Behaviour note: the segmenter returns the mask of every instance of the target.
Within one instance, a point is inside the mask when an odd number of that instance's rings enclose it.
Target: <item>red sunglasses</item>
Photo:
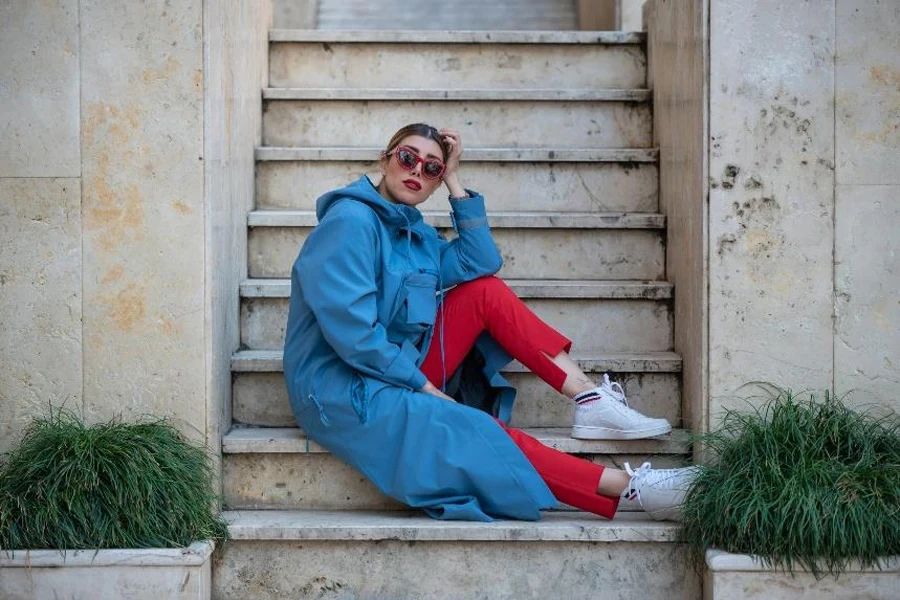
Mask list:
[[[398,164],[404,169],[411,170],[420,162],[423,164],[422,172],[423,176],[429,179],[436,179],[440,178],[444,171],[445,167],[444,163],[438,159],[432,158],[427,159],[423,158],[411,148],[406,146],[398,146],[393,152],[397,159]]]

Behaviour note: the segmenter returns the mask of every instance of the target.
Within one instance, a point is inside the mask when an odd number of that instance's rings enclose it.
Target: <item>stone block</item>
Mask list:
[[[852,186],[838,185],[836,196],[835,239],[835,307],[836,313],[834,347],[835,366],[834,385],[838,393],[853,391],[848,401],[859,408],[868,408],[874,405],[900,413],[900,346],[896,333],[900,325],[900,242],[897,237],[900,226],[900,185],[876,185]]]
[[[667,302],[648,300],[538,299],[525,299],[526,304],[542,319],[573,342],[573,350],[582,353],[599,352],[663,351],[672,349],[672,319]],[[283,349],[289,299],[256,298],[243,300],[241,308],[241,342],[244,347],[255,349]]]
[[[29,178],[25,179],[2,178],[0,182],[0,454],[8,451],[32,416],[48,416],[49,403],[64,405],[79,413],[82,403],[82,283],[81,206],[80,183],[78,179]]]
[[[29,600],[47,598],[126,598],[138,600],[155,600],[162,598],[177,600],[210,598],[212,544],[208,542],[196,542],[186,549],[139,549],[69,550],[64,554],[56,550],[23,550],[0,553],[0,596],[8,600]]]
[[[380,493],[364,476],[330,453],[324,452],[311,442],[310,452],[224,454],[223,459],[223,484],[225,505],[231,510],[250,510],[259,509],[396,510],[404,508],[402,504]],[[620,468],[627,462],[636,467],[649,458],[656,468],[683,466],[685,456],[681,454],[666,454],[656,455],[647,452],[638,454],[599,454],[582,456],[598,464]]]
[[[661,234],[655,230],[523,229],[501,229],[493,228],[493,237],[504,259],[504,265],[499,274],[505,278],[554,279],[635,279],[658,280],[664,277],[664,248]],[[309,232],[308,228],[256,227],[249,231],[249,276],[255,278],[288,278],[294,262]]]
[[[398,43],[332,43],[273,43],[270,52],[269,85],[276,87],[360,87],[464,89],[493,88],[525,89],[532,88],[560,89],[641,88],[646,86],[646,61],[643,49],[638,45],[563,44],[491,43],[436,44]],[[397,65],[403,65],[402,77],[398,76]]]
[[[204,334],[205,280],[205,241],[203,104],[204,98],[203,5],[193,2],[135,4],[85,0],[80,3],[82,39],[82,121],[83,165],[85,405],[88,416],[99,419],[142,414],[167,415],[181,423],[189,435],[203,438],[206,420],[205,396],[207,383]]]
[[[836,154],[836,179],[838,184],[900,184],[900,36],[896,35],[900,27],[900,3],[874,0],[836,0],[836,62],[835,66]]]
[[[235,422],[267,427],[292,426],[296,424],[289,404],[283,373],[235,373],[233,385],[233,408]],[[507,372],[504,377],[519,391],[510,424],[517,427],[563,427],[572,425],[574,405],[533,374],[522,372]],[[620,382],[625,390],[630,406],[648,415],[667,419],[676,427],[681,426],[680,415],[680,389],[679,378],[676,373],[611,373],[611,380]],[[592,375],[598,379],[603,376],[599,372]]]
[[[81,173],[80,140],[80,77],[79,2],[75,0],[47,0],[43,2],[5,2],[0,5],[0,97],[0,103],[4,108],[0,116],[0,177],[78,177]]]
[[[857,564],[851,566],[837,577],[829,576],[818,579],[807,570],[795,566],[793,574],[777,569],[766,567],[749,555],[733,554],[710,549],[706,556],[706,569],[704,579],[704,600],[723,600],[737,598],[749,600],[791,600],[805,598],[827,598],[831,600],[855,600],[863,598],[874,600],[886,600],[896,598],[898,577],[900,573],[900,557],[893,557],[883,560],[880,568],[863,569]]]
[[[658,169],[655,164],[621,163],[584,163],[464,162],[460,169],[460,175],[466,187],[477,190],[484,195],[490,211],[657,212],[657,191]],[[382,178],[378,166],[372,163],[341,161],[263,161],[257,165],[257,208],[314,210],[316,198],[331,190],[342,187],[367,173],[375,184]],[[422,206],[423,210],[449,210],[442,188]]]
[[[395,131],[410,122],[426,122],[438,127],[453,127],[459,129],[464,144],[468,147],[573,147],[596,148],[645,148],[651,146],[651,118],[649,105],[645,103],[617,102],[455,101],[420,101],[415,99],[415,92],[411,92],[409,101],[313,101],[271,100],[265,103],[263,122],[263,144],[269,146],[360,146],[383,147]],[[541,119],[533,118],[539,112]]]
[[[352,598],[389,598],[397,600],[496,598],[584,598],[588,597],[693,600],[701,596],[699,577],[690,569],[684,549],[668,543],[638,542],[547,542],[487,541],[434,542],[394,540],[364,542],[342,541],[241,541],[232,543],[214,569],[214,594],[221,599],[254,597],[260,600],[315,597]]]
[[[761,380],[796,389],[829,387],[832,380],[832,275],[834,160],[834,4],[824,4],[812,12],[806,4],[764,0],[749,3],[738,0],[720,0],[710,7],[709,256],[709,413],[714,425],[723,408],[743,405],[738,389],[746,382]]]

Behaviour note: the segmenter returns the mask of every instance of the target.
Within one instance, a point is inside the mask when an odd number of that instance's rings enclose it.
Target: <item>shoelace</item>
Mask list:
[[[617,382],[611,382],[608,374],[604,372],[603,381],[600,388],[614,399],[628,407],[627,401],[623,387]]]
[[[631,477],[628,490],[625,496],[626,500],[632,500],[636,498],[641,504],[640,492],[640,488],[644,481],[651,472],[656,476],[656,486],[666,488],[672,488],[678,480],[678,474],[681,469],[651,469],[651,462],[644,462],[637,470],[632,470],[629,463],[624,463],[625,470]]]

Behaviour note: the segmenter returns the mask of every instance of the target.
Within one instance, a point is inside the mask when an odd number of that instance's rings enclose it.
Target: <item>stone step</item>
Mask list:
[[[576,101],[554,102],[523,100],[420,100],[411,98],[406,100],[265,100],[263,111],[263,144],[270,146],[313,146],[380,145],[386,143],[390,133],[412,120],[459,128],[465,145],[477,146],[540,147],[548,145],[565,145],[589,148],[646,148],[652,145],[652,115],[649,103]]]
[[[494,239],[504,259],[504,265],[499,274],[505,278],[557,279],[563,276],[567,279],[631,279],[662,280],[665,273],[664,218],[658,215],[634,214],[511,213],[489,214]],[[251,226],[248,236],[249,276],[253,278],[284,278],[289,276],[293,262],[315,222],[312,211],[252,211],[248,220]],[[449,224],[449,216],[429,213],[428,219],[439,225]],[[444,233],[450,235],[453,231],[442,227]]]
[[[419,32],[375,31],[356,32],[275,30],[270,32],[269,85],[273,87],[367,87],[371,86],[458,89],[485,88],[524,89],[537,87],[558,89],[587,88],[640,88],[646,85],[646,59],[643,34],[615,32]]]
[[[469,89],[423,88],[343,88],[339,87],[319,88],[283,87],[281,88],[263,88],[262,93],[263,100],[363,100],[375,101],[379,100],[454,101],[542,101],[571,102],[575,101],[604,102],[649,102],[652,98],[652,91],[647,89],[544,89],[540,88],[511,90],[484,88]]]
[[[236,428],[223,437],[223,486],[226,506],[231,509],[285,509],[396,510],[404,508],[402,504],[382,494],[358,472],[307,438],[299,428]],[[685,432],[681,431],[656,439],[610,442],[589,442],[568,438],[568,429],[543,429],[530,431],[546,445],[575,454],[599,464],[620,467],[627,461],[635,467],[651,456],[654,465],[661,468],[679,466],[686,462],[690,451]]]
[[[611,282],[596,282],[604,285],[591,286],[591,282],[576,281],[554,286],[552,282],[540,281],[531,286],[539,295],[531,295],[529,286],[519,286],[523,300],[539,317],[569,338],[580,352],[608,351],[618,352],[665,351],[673,348],[673,319],[670,302],[653,298],[658,289],[666,289],[651,282],[646,289],[641,289],[640,284],[616,286]],[[283,349],[289,302],[286,294],[279,297],[243,297],[241,304],[241,343],[243,347],[255,349]]]
[[[470,160],[470,149],[465,150],[461,172],[465,186],[483,193],[490,208],[497,211],[622,212],[654,213],[658,211],[658,168],[656,164],[627,161],[611,162],[566,162],[478,161]],[[376,185],[381,180],[381,172],[374,160],[378,150],[373,150],[363,160],[261,160],[257,163],[256,184],[256,207],[260,209],[293,209],[314,210],[316,199],[328,191],[342,187],[367,174]],[[424,205],[428,209],[444,203],[445,192],[441,191]],[[273,148],[265,148],[266,156],[274,156]]]
[[[213,569],[213,594],[215,598],[263,600],[312,597],[381,598],[397,600],[461,599],[490,598],[634,598],[636,593],[646,600],[691,600],[701,597],[700,576],[691,569],[685,549],[677,543],[677,524],[652,521],[633,513],[607,520],[583,513],[546,513],[540,522],[502,521],[483,523],[432,520],[418,512],[308,511],[243,511],[224,512],[232,538]]]
[[[645,414],[668,419],[676,427],[681,425],[680,357],[673,353],[651,353],[643,355],[608,355],[585,358],[574,357],[584,371],[596,380],[600,380],[603,373],[609,372],[612,380],[618,382],[623,386],[631,406]],[[233,418],[237,422],[255,426],[274,427],[295,426],[295,421],[290,408],[283,376],[280,351],[243,351],[235,354],[233,361]],[[572,424],[574,405],[518,363],[514,362],[504,370],[504,377],[519,391],[510,424],[517,427],[563,427]]]

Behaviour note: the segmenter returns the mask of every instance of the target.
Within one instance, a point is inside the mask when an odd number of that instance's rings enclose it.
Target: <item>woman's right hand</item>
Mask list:
[[[418,391],[430,394],[442,399],[454,402],[457,400],[447,395],[429,381]]]

